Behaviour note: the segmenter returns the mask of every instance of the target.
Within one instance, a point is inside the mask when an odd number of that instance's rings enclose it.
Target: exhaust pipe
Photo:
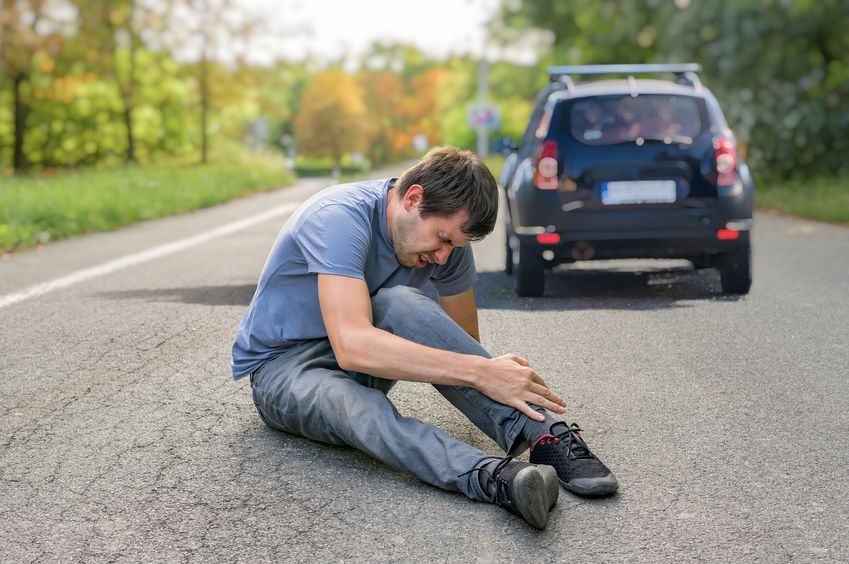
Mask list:
[[[584,241],[579,241],[572,246],[570,256],[575,260],[591,260],[595,255],[595,248],[591,243]]]

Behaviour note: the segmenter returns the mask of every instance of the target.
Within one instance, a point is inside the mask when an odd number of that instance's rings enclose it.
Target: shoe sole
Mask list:
[[[554,467],[547,465],[536,465],[541,474],[542,474],[545,485],[549,504],[549,510],[553,509],[559,497],[560,485],[558,476]]]
[[[576,479],[567,483],[562,480],[558,480],[561,485],[567,490],[576,494],[588,497],[601,497],[611,495],[618,491],[618,482],[612,474],[610,474],[604,478],[596,478]]]
[[[520,471],[515,477],[513,487],[514,507],[521,517],[529,524],[538,529],[544,529],[547,524],[549,513],[549,489],[542,472],[536,466],[528,466]]]

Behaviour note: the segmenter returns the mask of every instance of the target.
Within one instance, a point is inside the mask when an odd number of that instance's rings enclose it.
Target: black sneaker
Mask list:
[[[551,434],[543,436],[531,448],[530,459],[531,463],[551,466],[556,470],[560,484],[569,491],[586,496],[603,496],[615,493],[618,489],[618,482],[613,474],[590,450],[580,435],[581,430],[574,422],[571,426],[559,421],[550,427]]]
[[[544,529],[547,523],[550,509],[555,505],[559,494],[559,487],[557,489],[556,472],[553,468],[544,466],[537,466],[507,457],[498,464],[493,473],[492,478],[495,488],[495,503],[519,515],[532,526],[538,529]]]

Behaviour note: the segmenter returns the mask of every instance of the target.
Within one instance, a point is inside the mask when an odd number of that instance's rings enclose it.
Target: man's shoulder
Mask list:
[[[366,181],[334,185],[326,188],[314,195],[303,204],[293,217],[292,227],[297,230],[305,224],[316,222],[339,221],[344,221],[348,219],[360,219],[364,222],[369,223],[373,212],[385,199],[385,195],[388,183],[392,178]]]
[[[311,198],[318,207],[324,205],[336,203],[341,204],[354,205],[374,203],[382,198],[385,194],[388,184],[392,179],[375,179],[334,185],[326,188]]]

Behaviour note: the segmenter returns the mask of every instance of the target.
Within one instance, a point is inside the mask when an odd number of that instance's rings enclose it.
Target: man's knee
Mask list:
[[[397,314],[408,316],[412,313],[430,311],[442,312],[437,303],[418,289],[407,286],[400,285],[389,288],[381,288],[372,299],[372,310],[376,324],[390,316]]]

